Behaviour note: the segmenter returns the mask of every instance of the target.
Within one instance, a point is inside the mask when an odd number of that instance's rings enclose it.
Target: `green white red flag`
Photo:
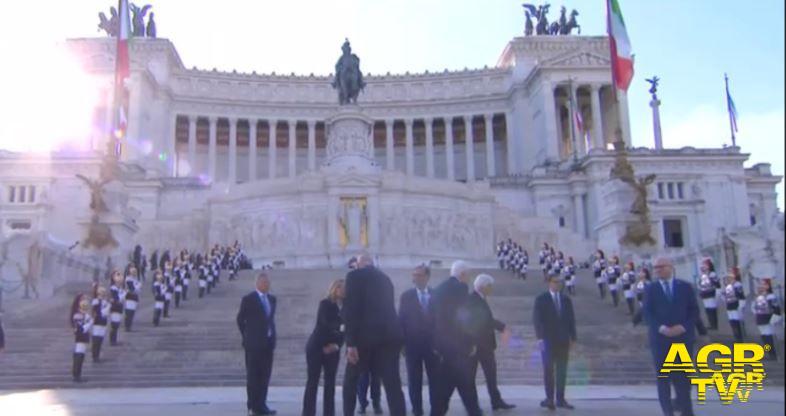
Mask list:
[[[112,136],[114,144],[114,148],[115,156],[120,157],[122,143],[126,137],[128,118],[129,95],[126,85],[127,80],[130,74],[129,45],[131,37],[131,25],[130,12],[128,0],[119,0],[118,9],[118,19],[119,23],[116,50],[114,90],[114,111]]]
[[[634,74],[632,50],[618,0],[607,0],[608,31],[610,47],[610,54],[612,70],[612,76],[615,86],[623,91],[627,91]]]

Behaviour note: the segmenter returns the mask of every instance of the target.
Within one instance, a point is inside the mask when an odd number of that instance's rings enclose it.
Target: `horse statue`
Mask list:
[[[360,61],[356,54],[351,53],[351,47],[349,41],[345,39],[342,49],[343,53],[335,65],[335,77],[332,83],[333,88],[338,89],[339,105],[356,104],[359,92],[364,89],[365,85],[359,65]]]
[[[148,4],[140,8],[131,2],[130,6],[132,13],[132,18],[133,36],[138,37],[145,37],[145,26],[144,19],[147,13],[152,6]]]
[[[566,23],[563,23],[561,18],[560,30],[559,35],[570,35],[574,28],[578,30],[578,34],[581,35],[581,27],[577,22],[576,17],[580,13],[575,9],[573,9],[570,14],[570,18],[568,19]],[[563,6],[563,18],[564,16],[564,8]]]
[[[548,34],[551,35],[558,35],[560,32],[560,27],[561,27],[559,23],[555,21],[550,24],[548,28]]]
[[[99,12],[98,16],[100,21],[98,25],[98,30],[101,31],[103,30],[108,36],[112,37],[116,37],[118,33],[119,29],[119,19],[117,9],[114,7],[110,7],[110,18],[107,18],[104,12]]]
[[[532,4],[522,4],[528,14],[534,17],[537,22],[535,29],[535,33],[538,35],[544,35],[548,34],[549,28],[548,21],[546,16],[549,10],[550,4],[547,3],[536,7]]]

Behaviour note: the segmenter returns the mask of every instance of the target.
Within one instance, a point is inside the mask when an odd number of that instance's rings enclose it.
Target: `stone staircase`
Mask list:
[[[95,365],[88,359],[83,370],[88,383],[76,386],[70,379],[72,339],[67,316],[68,305],[73,295],[84,287],[69,286],[54,298],[36,305],[13,309],[4,318],[8,348],[0,355],[0,390],[76,387],[241,386],[245,384],[243,354],[235,319],[240,297],[252,290],[254,272],[245,270],[235,282],[223,279],[215,291],[203,299],[192,297],[158,327],[152,327],[152,297],[146,285],[133,333],[120,332],[121,345],[112,347],[105,341],[102,353],[105,362]],[[616,384],[649,384],[655,381],[644,327],[632,327],[623,304],[615,310],[608,300],[600,301],[588,270],[581,270],[578,277],[577,295],[574,302],[578,324],[578,342],[570,357],[569,383],[583,385]],[[304,344],[314,324],[318,300],[323,297],[330,281],[344,275],[344,270],[275,270],[270,272],[274,293],[279,299],[277,323],[279,338],[271,384],[281,386],[301,386],[305,379]],[[511,326],[514,335],[508,345],[501,346],[498,352],[499,377],[502,384],[538,385],[542,383],[540,357],[535,347],[531,318],[534,296],[546,288],[539,271],[532,272],[526,281],[516,280],[504,271],[485,270],[498,279],[491,303],[496,316]],[[767,364],[768,383],[782,385],[784,377],[782,362]],[[409,270],[387,270],[399,292],[409,287]],[[448,270],[434,270],[432,280],[434,286],[447,277]],[[722,325],[723,332],[713,336],[721,341],[730,341],[729,330]],[[749,322],[750,340],[755,342],[755,327]],[[479,383],[483,383],[483,373],[479,371]]]

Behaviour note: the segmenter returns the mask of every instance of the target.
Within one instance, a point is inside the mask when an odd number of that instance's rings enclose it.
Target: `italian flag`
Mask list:
[[[613,81],[617,88],[626,92],[634,75],[632,48],[626,29],[618,0],[607,0],[608,26],[608,30]]]
[[[128,113],[129,95],[126,86],[126,81],[129,77],[130,71],[129,49],[128,47],[131,36],[131,26],[129,5],[128,0],[119,0],[118,9],[119,26],[116,49],[116,60],[114,94],[114,111],[113,130],[114,148],[115,156],[119,157],[121,149],[121,144],[126,135],[128,118]]]

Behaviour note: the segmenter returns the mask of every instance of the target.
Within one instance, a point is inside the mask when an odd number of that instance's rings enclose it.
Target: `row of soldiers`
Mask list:
[[[576,273],[578,266],[571,255],[566,257],[562,251],[557,250],[554,246],[544,243],[538,254],[538,262],[545,281],[550,276],[560,276],[564,279],[567,292],[571,295],[575,295]],[[497,257],[500,269],[509,271],[514,274],[517,278],[526,279],[529,262],[529,255],[526,249],[518,243],[510,239],[501,241],[497,245]]]
[[[140,303],[140,295],[143,283],[143,279],[136,256],[132,256],[132,260],[125,268],[124,273],[119,270],[113,270],[110,274],[110,284],[108,289],[97,282],[93,284],[91,295],[81,294],[77,295],[72,304],[70,317],[75,339],[72,374],[74,381],[79,382],[85,381],[82,377],[82,368],[89,344],[93,362],[100,363],[101,350],[107,331],[109,331],[110,346],[118,345],[118,333],[122,323],[126,332],[132,332],[135,315]],[[153,325],[159,327],[162,316],[167,319],[170,315],[170,306],[174,300],[174,307],[179,308],[182,301],[187,301],[191,279],[198,278],[198,297],[202,298],[217,286],[222,268],[229,271],[229,279],[234,280],[245,257],[239,243],[229,247],[215,246],[204,255],[194,255],[185,250],[181,251],[172,259],[166,250],[159,261],[152,262],[153,281],[151,287],[154,298]]]

